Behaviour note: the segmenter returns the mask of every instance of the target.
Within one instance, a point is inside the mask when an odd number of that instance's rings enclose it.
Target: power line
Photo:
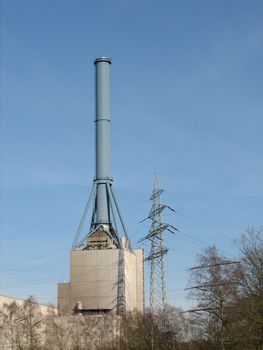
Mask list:
[[[203,268],[206,268],[211,267],[225,265],[238,264],[242,263],[239,261],[224,261],[220,262],[211,264],[206,264],[198,266],[195,266],[188,269],[192,270]]]
[[[200,291],[206,292],[210,292],[214,290],[218,287],[223,287],[236,284],[239,282],[232,280],[226,280],[222,278],[220,280],[216,279],[216,281],[211,283],[203,283],[187,288],[185,288],[185,291],[190,290],[196,289]],[[205,269],[221,266],[236,264],[240,264],[240,261],[221,260],[221,261],[216,262],[209,264],[204,264],[190,268],[190,270]],[[188,310],[182,313],[189,312],[206,312],[213,313],[214,310],[218,310],[218,306],[211,306],[211,301],[210,303],[198,305],[201,306],[201,307]],[[223,300],[221,297],[220,303],[222,304],[221,307],[223,310]],[[232,305],[226,304],[228,305],[224,305],[224,307],[228,307]]]
[[[65,249],[62,249],[55,251],[42,255],[41,255],[31,258],[19,261],[19,262],[14,263],[5,265],[2,265],[1,264],[0,269],[8,267],[13,266],[19,265],[23,263],[36,260],[41,259],[45,257],[49,256],[62,252],[68,251],[68,248],[63,248]]]
[[[216,234],[222,236],[223,236],[228,239],[233,240],[234,238],[234,237],[216,228],[209,224],[205,224],[199,221],[199,220],[187,215],[183,214],[179,210],[179,213],[177,210],[177,214],[180,216],[187,217],[189,220],[189,218],[200,226],[204,228],[209,230],[211,233],[211,231]]]

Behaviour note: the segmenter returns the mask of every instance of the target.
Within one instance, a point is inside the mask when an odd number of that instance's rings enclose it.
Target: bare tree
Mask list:
[[[177,312],[173,307],[168,307],[164,323],[164,315],[161,311],[153,315],[149,310],[144,313],[135,312],[124,315],[122,319],[121,329],[120,350],[135,350],[139,349],[144,350],[174,350],[178,348],[178,343],[177,339],[178,337]]]
[[[231,291],[236,282],[229,273],[230,267],[232,263],[225,258],[219,255],[215,246],[207,248],[204,252],[204,254],[198,256],[198,266],[191,269],[191,275],[190,279],[191,287],[189,288],[190,292],[190,297],[197,300],[197,305],[195,309],[189,311],[199,313],[206,313],[206,317],[202,316],[205,322],[205,328],[204,339],[208,341],[219,349],[224,350],[226,349],[226,344],[229,343],[228,326],[228,308],[232,306],[233,300]]]
[[[43,316],[40,311],[39,306],[34,297],[30,296],[23,304],[21,308],[23,316],[20,321],[22,326],[25,343],[25,349],[32,350],[36,350],[40,347],[41,341],[41,336],[42,330],[41,328],[43,320]]]
[[[1,338],[0,349],[3,350],[9,349],[14,350],[19,349],[23,349],[23,332],[22,327],[20,321],[23,317],[22,309],[14,302],[10,304],[4,304],[0,312],[0,336]]]
[[[235,291],[236,307],[233,313],[233,318],[235,322],[235,329],[239,343],[247,349],[263,350],[263,228],[256,229],[252,228],[242,235],[239,241],[237,241],[237,245],[241,253],[241,264],[232,272],[238,280],[238,286]]]
[[[263,228],[258,229],[250,229],[236,242],[240,252],[240,257],[238,262],[229,261],[225,257],[219,256],[215,247],[207,248],[203,255],[199,255],[198,262],[199,266],[194,267],[191,271],[191,278],[190,297],[194,298],[198,301],[195,309],[189,310],[193,316],[189,318],[189,324],[192,334],[192,339],[195,343],[194,348],[207,349],[211,348],[215,349],[248,350],[263,350]]]
[[[58,317],[53,314],[49,314],[51,315],[46,316],[45,323],[45,344],[44,348],[47,350],[70,350],[70,344],[72,332],[72,324],[70,321],[69,317],[63,317],[65,316]]]
[[[5,304],[0,312],[1,345],[2,349],[21,350],[36,350],[39,348],[41,340],[41,332],[40,328],[42,320],[42,316],[39,310],[39,307],[34,298],[30,297],[29,299],[25,301],[22,305],[18,305],[17,303],[13,302],[10,304]]]

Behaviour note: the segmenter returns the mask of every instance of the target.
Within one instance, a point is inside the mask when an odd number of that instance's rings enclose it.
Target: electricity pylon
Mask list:
[[[165,313],[167,301],[166,275],[165,262],[165,257],[168,251],[164,244],[164,240],[163,233],[167,230],[174,234],[176,233],[177,229],[169,224],[162,222],[162,211],[167,208],[173,211],[175,210],[170,207],[161,203],[161,196],[164,190],[160,188],[158,175],[155,175],[154,188],[150,200],[152,200],[152,206],[147,218],[142,221],[149,219],[151,220],[151,225],[148,234],[138,242],[149,240],[151,245],[151,250],[149,256],[144,260],[150,262],[151,269],[150,276],[150,306],[152,314],[160,309]]]

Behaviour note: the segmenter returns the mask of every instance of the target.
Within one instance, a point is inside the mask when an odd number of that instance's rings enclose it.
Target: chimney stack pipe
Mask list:
[[[94,60],[94,62],[96,69],[96,117],[95,121],[96,125],[96,174],[95,181],[97,182],[96,211],[97,213],[96,218],[97,224],[110,224],[110,213],[109,202],[107,194],[107,182],[112,182],[112,178],[110,176],[110,112],[109,114],[110,106],[109,86],[110,82],[110,69],[111,59],[107,57],[99,57]]]

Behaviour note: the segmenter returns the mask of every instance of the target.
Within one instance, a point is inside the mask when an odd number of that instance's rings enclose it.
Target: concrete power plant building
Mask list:
[[[124,312],[136,310],[143,311],[144,307],[144,284],[143,249],[132,250],[130,242],[112,186],[113,180],[110,175],[110,125],[109,102],[109,80],[111,59],[106,57],[99,57],[94,60],[96,75],[96,173],[92,190],[70,253],[70,282],[58,284],[58,310],[60,314],[72,314],[76,313],[87,314],[98,314],[107,313],[120,314]],[[83,228],[90,209],[91,214],[89,227],[83,234]],[[120,226],[123,231],[118,231]]]

